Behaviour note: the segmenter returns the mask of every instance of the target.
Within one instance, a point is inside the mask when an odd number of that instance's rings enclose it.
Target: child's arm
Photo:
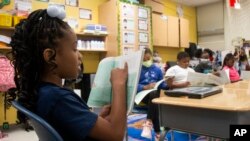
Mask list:
[[[173,82],[172,87],[173,88],[179,88],[188,87],[190,84],[191,83],[187,81],[185,82],[179,83]]]
[[[128,74],[128,67],[126,62],[124,69],[116,69],[112,70],[111,75],[111,84],[112,82],[113,99],[110,114],[106,116],[109,117],[108,120],[100,116],[98,118],[96,122],[89,135],[89,136],[98,140],[109,141],[122,141],[125,132],[126,126],[126,85]]]
[[[166,82],[167,84],[170,89],[177,88],[181,88],[186,87],[190,85],[190,82],[186,81],[187,82],[178,83],[174,82],[174,77],[175,76],[166,78]]]

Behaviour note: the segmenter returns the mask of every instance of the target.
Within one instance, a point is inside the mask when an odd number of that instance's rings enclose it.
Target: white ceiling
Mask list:
[[[171,0],[174,1],[183,5],[192,6],[196,7],[199,6],[208,4],[220,1],[222,0]]]

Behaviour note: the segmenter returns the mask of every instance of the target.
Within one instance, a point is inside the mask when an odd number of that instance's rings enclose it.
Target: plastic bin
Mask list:
[[[12,15],[6,14],[0,14],[0,26],[11,27],[12,25]]]

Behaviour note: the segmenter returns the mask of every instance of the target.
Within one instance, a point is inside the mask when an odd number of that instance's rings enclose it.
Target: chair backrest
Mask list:
[[[63,141],[62,137],[58,134],[56,130],[51,126],[43,119],[37,115],[27,109],[21,105],[16,101],[13,101],[12,104],[17,110],[26,115],[29,119],[34,128],[35,131],[39,139],[39,141]]]

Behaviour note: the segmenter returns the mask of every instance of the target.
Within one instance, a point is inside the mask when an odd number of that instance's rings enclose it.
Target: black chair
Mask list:
[[[12,104],[17,110],[26,115],[29,119],[34,128],[35,131],[39,139],[39,141],[63,141],[62,137],[58,134],[56,130],[51,126],[43,119],[37,115],[27,109],[21,105],[16,101],[13,101]]]

